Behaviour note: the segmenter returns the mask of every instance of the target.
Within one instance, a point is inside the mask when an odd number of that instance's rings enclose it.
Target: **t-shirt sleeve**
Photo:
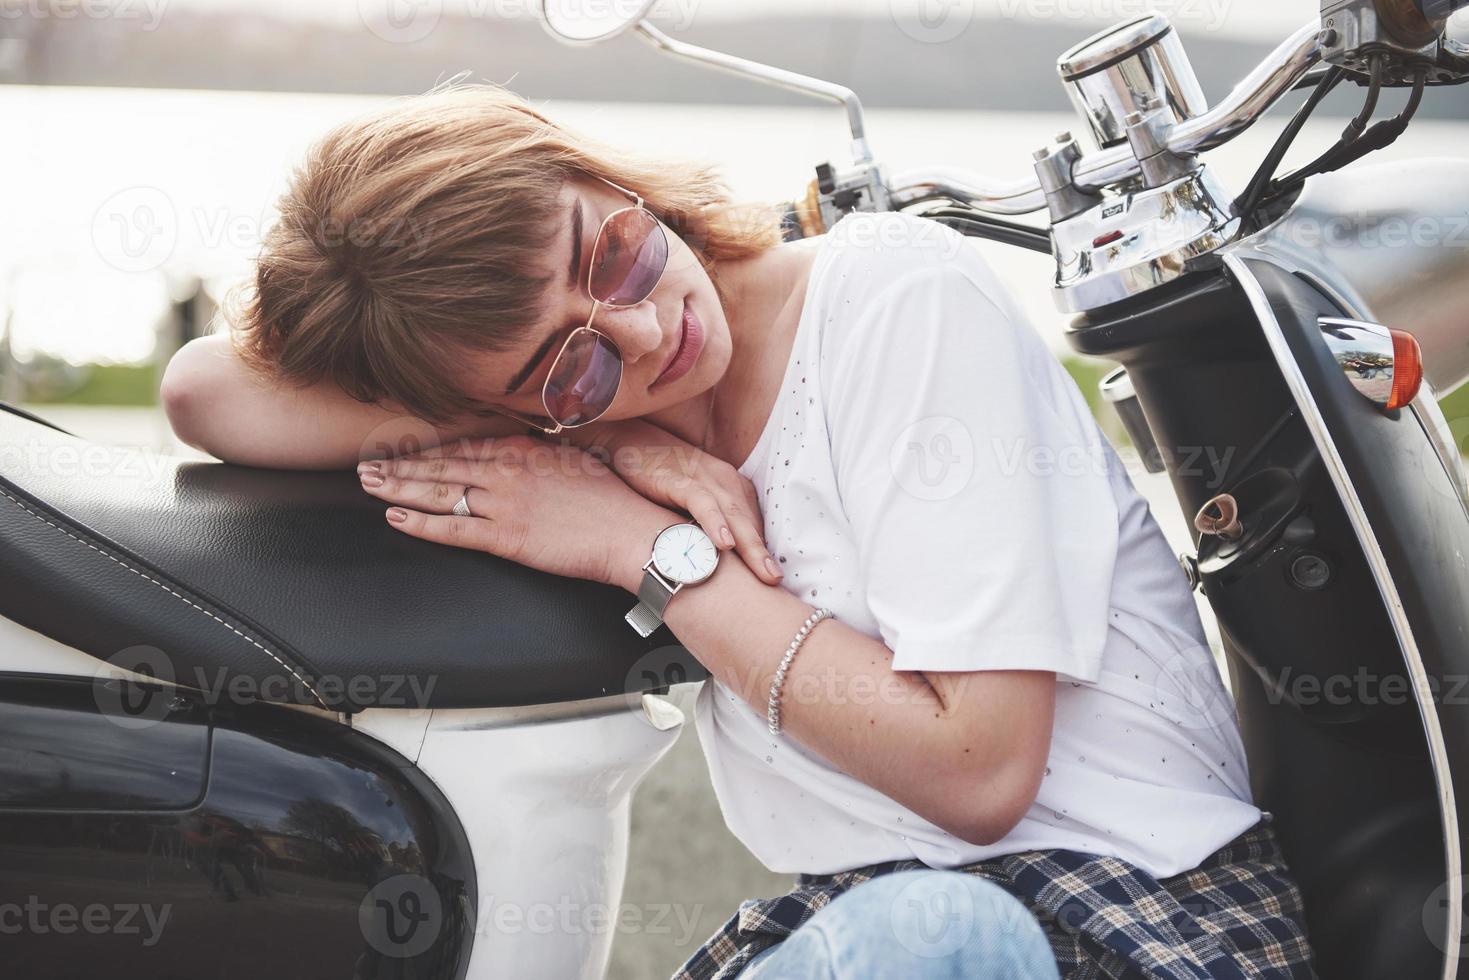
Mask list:
[[[1011,317],[1008,299],[999,301],[964,268],[948,265],[909,270],[884,287],[840,330],[825,337],[827,415],[837,487],[860,552],[868,605],[899,670],[952,671],[995,669],[1051,670],[1088,683],[1098,678],[1108,623],[1112,577],[1118,544],[1117,509],[1107,472],[1106,446],[1078,394],[1028,323]]]

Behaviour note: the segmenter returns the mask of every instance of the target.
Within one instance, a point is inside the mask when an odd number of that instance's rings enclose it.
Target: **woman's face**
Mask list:
[[[623,372],[617,395],[604,420],[639,417],[678,404],[708,389],[721,377],[729,361],[731,347],[727,321],[713,284],[689,246],[664,226],[669,248],[667,267],[653,292],[637,306],[619,309],[599,306],[590,326],[610,338],[622,354]],[[545,415],[540,393],[555,358],[570,332],[586,325],[593,305],[586,288],[593,246],[605,216],[635,203],[630,197],[599,181],[568,180],[562,188],[555,236],[542,263],[551,276],[542,316],[511,351],[482,355],[471,394],[485,401],[522,414]]]

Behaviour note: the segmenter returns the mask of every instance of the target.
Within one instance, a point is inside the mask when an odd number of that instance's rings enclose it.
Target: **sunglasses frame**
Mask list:
[[[593,305],[586,324],[570,332],[553,361],[541,390],[541,403],[546,412],[544,420],[553,424],[549,427],[543,422],[507,409],[495,408],[497,412],[549,435],[590,424],[600,419],[607,409],[587,420],[571,424],[563,424],[551,414],[548,402],[548,390],[557,366],[575,338],[584,331],[594,334],[611,346],[619,361],[619,373],[617,386],[607,408],[614,402],[621,385],[623,362],[621,350],[611,337],[590,326],[600,307],[616,309],[629,309],[645,301],[662,280],[667,268],[667,236],[660,221],[646,206],[641,196],[609,180],[597,178],[632,199],[634,204],[619,208],[605,216],[599,227],[594,241],[584,288]],[[657,233],[664,237],[665,255],[663,267],[646,294],[635,303],[616,305],[599,300],[592,294],[591,280],[603,234],[609,224],[617,215],[633,210],[645,212],[652,220]]]

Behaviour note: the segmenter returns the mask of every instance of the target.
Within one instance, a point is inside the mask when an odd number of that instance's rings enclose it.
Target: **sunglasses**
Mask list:
[[[605,179],[605,183],[631,198],[635,202],[604,217],[591,252],[586,288],[593,305],[586,324],[570,333],[552,364],[541,393],[544,417],[527,416],[497,408],[498,412],[549,434],[595,422],[610,408],[619,389],[623,371],[623,357],[614,340],[590,326],[600,307],[623,309],[639,305],[653,292],[665,272],[669,253],[668,241],[659,220],[645,207],[642,197]]]

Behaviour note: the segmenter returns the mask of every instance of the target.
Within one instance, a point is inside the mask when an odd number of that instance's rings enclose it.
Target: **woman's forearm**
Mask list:
[[[1056,687],[1055,674],[1044,670],[895,671],[886,644],[834,620],[812,631],[786,676],[782,721],[787,735],[842,770],[959,838],[982,844],[1001,839],[1035,800],[1049,750]],[[393,504],[384,514],[390,524],[417,538],[485,551],[548,572],[609,583],[636,594],[653,542],[662,529],[686,517],[638,493],[614,472],[581,449],[519,436],[467,446],[463,455],[397,459],[359,468],[365,491]],[[665,619],[679,638],[717,679],[763,716],[772,678],[787,645],[812,609],[795,594],[757,579],[747,563],[726,554],[709,581],[683,589],[668,605]],[[478,489],[465,516],[445,512],[466,484]]]
[[[1032,803],[1048,748],[1055,675],[1043,672],[999,671],[939,674],[892,670],[892,653],[884,644],[832,619],[810,632],[788,672],[783,687],[781,717],[783,732],[837,767],[960,838],[983,844],[1001,838]],[[763,716],[774,674],[785,649],[813,607],[783,588],[763,584],[739,561],[722,560],[710,581],[681,591],[668,606],[666,620],[671,629],[716,678]],[[619,562],[621,586],[635,593],[656,527],[647,527],[640,557],[635,543]]]
[[[404,411],[358,401],[331,383],[301,387],[285,383],[271,384],[255,376],[236,358],[226,335],[218,334],[193,340],[175,353],[166,370],[160,396],[173,429],[181,441],[226,461],[248,465],[325,470],[353,466],[360,460],[422,450],[462,436],[517,431],[515,423],[475,419],[460,425],[437,427]]]

